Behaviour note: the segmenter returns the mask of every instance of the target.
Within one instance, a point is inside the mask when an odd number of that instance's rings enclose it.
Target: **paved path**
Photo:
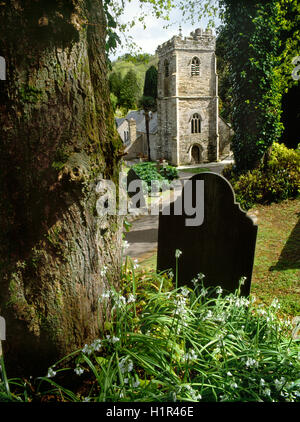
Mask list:
[[[129,242],[129,247],[126,252],[127,255],[135,259],[136,258],[141,261],[147,258],[157,251],[158,222],[158,215],[147,215],[145,216],[141,216],[137,218],[131,223],[132,225],[130,231],[125,233],[125,239]],[[210,163],[194,166],[198,168],[201,167],[207,168],[211,171],[220,174],[225,166],[226,165],[231,163],[231,160],[225,160],[218,163]],[[182,167],[178,167],[179,173],[180,180],[191,178],[194,174],[193,173],[181,172]],[[193,166],[189,166],[190,169]]]

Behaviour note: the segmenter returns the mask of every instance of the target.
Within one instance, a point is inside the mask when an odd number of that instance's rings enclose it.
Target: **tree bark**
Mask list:
[[[104,320],[98,305],[99,296],[109,283],[117,284],[120,264],[121,225],[118,216],[98,216],[96,210],[97,195],[95,188],[101,178],[117,181],[122,146],[115,128],[108,90],[105,49],[105,20],[101,0],[42,0],[14,0],[0,4],[0,55],[5,58],[7,67],[6,81],[0,81],[0,279],[0,314],[6,319],[7,339],[3,344],[8,376],[44,375],[44,371],[59,358],[99,336],[97,322]],[[103,266],[108,267],[109,281],[103,274]]]

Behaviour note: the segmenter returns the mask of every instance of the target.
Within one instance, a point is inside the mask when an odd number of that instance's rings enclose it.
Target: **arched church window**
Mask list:
[[[191,120],[191,132],[192,134],[197,133],[201,133],[201,118],[199,114],[198,113],[194,113]]]
[[[191,76],[201,75],[200,74],[200,61],[198,57],[193,57],[191,64]]]
[[[164,73],[165,77],[168,77],[169,75],[169,63],[166,59],[164,62]]]

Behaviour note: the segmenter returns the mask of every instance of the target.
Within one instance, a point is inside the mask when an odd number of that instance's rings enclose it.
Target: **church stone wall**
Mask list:
[[[218,105],[215,48],[215,39],[210,30],[204,31],[198,29],[188,37],[175,36],[157,49],[159,61],[158,68],[158,139],[157,152],[159,158],[164,158],[174,165],[188,164],[192,162],[191,151],[193,145],[199,146],[201,162],[214,161],[218,159]],[[191,119],[194,113],[201,115],[201,133],[191,133]],[[198,57],[200,61],[200,75],[191,75],[191,65],[193,57]],[[167,77],[165,71],[166,61],[169,65]]]

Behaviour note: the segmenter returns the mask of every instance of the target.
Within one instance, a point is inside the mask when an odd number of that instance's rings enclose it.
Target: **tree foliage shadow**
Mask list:
[[[300,218],[299,218],[287,241],[284,246],[281,252],[280,256],[276,265],[269,268],[270,271],[275,271],[273,270],[282,271],[288,269],[300,269]],[[300,217],[300,213],[298,213],[298,217]]]

